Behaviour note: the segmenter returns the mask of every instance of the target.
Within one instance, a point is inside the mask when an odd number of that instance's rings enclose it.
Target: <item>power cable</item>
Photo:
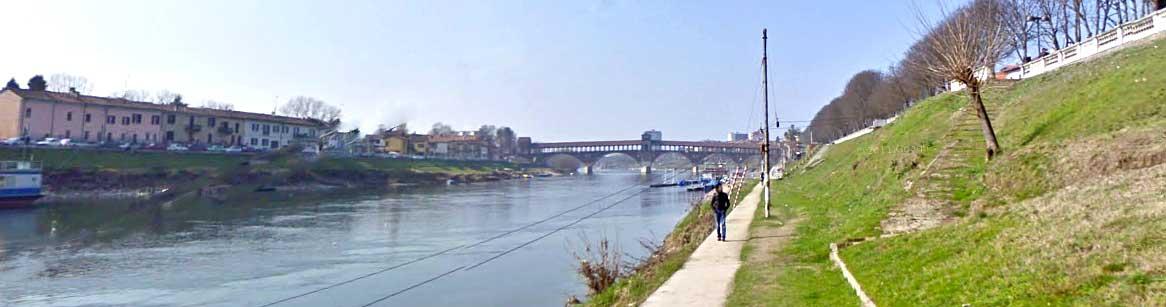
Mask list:
[[[395,292],[363,305],[360,307],[367,307],[383,301],[429,283],[450,275],[460,270],[470,270],[500,258],[517,250],[527,246],[565,229],[577,224],[622,203],[627,200],[644,192],[650,190],[650,188],[644,188],[637,192],[621,199],[594,212],[553,230],[534,239],[502,252],[485,260],[468,267],[463,265],[428,279]]]
[[[346,280],[328,285],[323,287],[266,304],[260,306],[262,307],[268,307],[289,301],[323,291],[397,269],[418,262],[432,258],[460,249],[466,249],[478,246],[548,221],[566,214],[594,204],[635,187],[640,184],[633,184],[614,192],[608,194],[567,210],[535,222],[503,233],[472,244],[463,244],[428,255],[370,273]]]

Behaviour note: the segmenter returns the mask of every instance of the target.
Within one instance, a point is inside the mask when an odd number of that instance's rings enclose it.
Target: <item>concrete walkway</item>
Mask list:
[[[717,241],[715,230],[710,234],[693,253],[681,269],[673,275],[644,302],[643,306],[724,306],[726,302],[736,270],[741,266],[741,250],[749,235],[748,230],[761,198],[762,187],[760,183],[727,216],[727,242]]]

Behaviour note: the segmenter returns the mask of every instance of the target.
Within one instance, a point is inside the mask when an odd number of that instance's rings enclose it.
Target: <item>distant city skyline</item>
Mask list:
[[[461,130],[475,130],[482,124],[512,127],[520,136],[531,136],[536,141],[568,141],[598,139],[637,139],[644,130],[659,129],[667,140],[723,140],[727,132],[749,132],[761,126],[760,87],[761,28],[770,28],[771,111],[786,121],[810,120],[818,109],[840,93],[849,76],[865,69],[881,69],[897,61],[914,40],[911,2],[796,3],[736,2],[731,4],[615,1],[575,2],[411,2],[347,1],[340,5],[319,1],[204,1],[198,2],[88,1],[5,2],[6,18],[0,20],[10,47],[0,49],[0,78],[15,78],[22,86],[35,74],[63,73],[86,77],[94,86],[91,95],[106,96],[121,90],[168,90],[181,93],[192,106],[210,100],[232,103],[239,110],[266,113],[293,96],[312,96],[341,107],[347,127],[369,128],[407,122],[413,131],[426,131],[437,121]]]

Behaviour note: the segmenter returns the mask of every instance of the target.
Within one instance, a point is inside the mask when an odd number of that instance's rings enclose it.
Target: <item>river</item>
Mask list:
[[[644,189],[655,178],[636,173],[602,173],[591,176],[569,176],[454,186],[415,187],[366,194],[346,193],[294,195],[262,201],[239,201],[222,204],[146,204],[130,202],[53,203],[37,209],[0,211],[0,305],[37,306],[95,306],[118,305],[149,306],[260,306],[278,301],[274,306],[510,306],[561,306],[569,295],[584,297],[586,290],[576,273],[573,253],[581,249],[585,237],[593,242],[606,236],[633,257],[645,255],[640,239],[661,241],[699,195],[671,189]]]

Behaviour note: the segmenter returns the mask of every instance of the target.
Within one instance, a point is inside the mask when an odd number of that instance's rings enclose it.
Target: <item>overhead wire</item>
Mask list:
[[[323,287],[268,303],[259,307],[269,307],[320,292],[363,279],[398,269],[408,265],[436,257],[456,250],[472,248],[492,241],[507,236],[572,212],[594,204],[641,185],[637,183],[628,186],[616,191],[548,217],[523,226],[491,237],[471,244],[463,244],[408,261],[403,263],[384,268],[379,270],[342,281],[330,284]]]

